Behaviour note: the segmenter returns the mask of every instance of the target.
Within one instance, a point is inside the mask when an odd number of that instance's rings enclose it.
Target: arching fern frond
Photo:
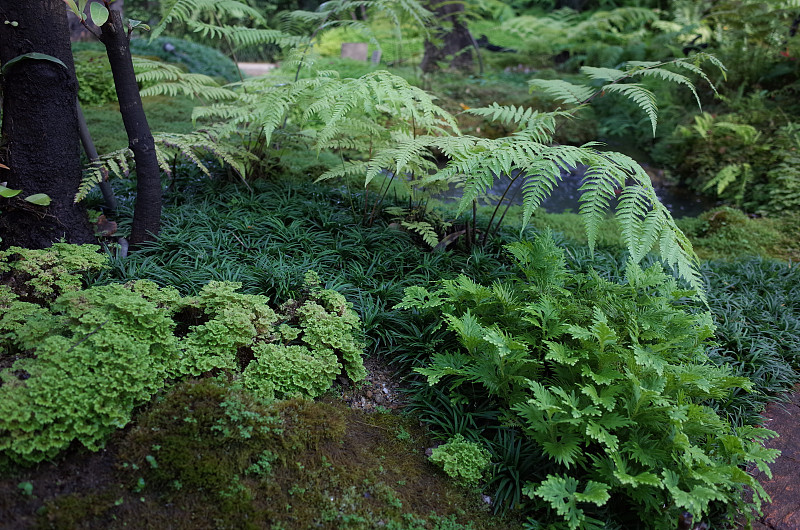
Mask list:
[[[580,69],[581,72],[591,79],[595,80],[606,81],[613,83],[619,81],[627,75],[627,72],[612,68],[605,68],[586,66],[582,66]]]
[[[552,98],[569,105],[580,105],[584,103],[596,93],[595,89],[591,87],[583,85],[577,85],[561,80],[532,79],[528,82],[531,91],[538,89],[542,90]]]
[[[558,111],[552,112],[540,112],[531,108],[499,105],[495,102],[488,107],[470,108],[466,112],[506,124],[513,124],[528,130],[529,135],[537,141],[543,143],[550,141],[556,129],[556,118],[570,116],[565,112]]]
[[[186,25],[204,37],[220,39],[225,38],[237,47],[244,47],[271,44],[287,47],[297,46],[308,40],[303,37],[289,35],[278,30],[246,27],[242,26],[219,25],[200,21],[188,21]]]
[[[162,0],[160,4],[161,10],[161,21],[153,30],[151,39],[157,38],[171,22],[178,22],[187,23],[199,20],[203,16],[214,18],[233,18],[237,19],[250,18],[258,24],[266,24],[260,11],[245,3],[234,0]]]
[[[213,100],[235,99],[237,95],[233,90],[223,87],[214,79],[205,75],[187,72],[177,66],[159,61],[147,59],[142,57],[133,56],[133,64],[137,79],[145,87],[140,90],[140,96],[167,95],[171,96],[184,95],[194,98],[196,97]]]
[[[90,191],[101,182],[109,175],[121,178],[126,177],[130,172],[129,162],[132,158],[132,153],[129,148],[125,148],[100,156],[96,162],[84,169],[82,179],[79,185],[78,190],[74,198],[74,202],[76,203],[86,198]]]
[[[653,133],[654,137],[656,133],[658,114],[655,95],[649,90],[638,84],[633,83],[629,84],[613,84],[605,85],[602,90],[612,93],[618,93],[623,95],[634,102],[641,109],[646,113],[651,123]]]

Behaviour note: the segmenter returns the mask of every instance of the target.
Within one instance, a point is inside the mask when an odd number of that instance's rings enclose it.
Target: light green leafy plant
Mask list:
[[[0,251],[0,275],[13,275],[17,293],[26,298],[54,298],[63,293],[80,289],[82,284],[80,274],[96,272],[108,267],[106,255],[99,253],[100,248],[95,245],[72,245],[64,243],[55,243],[48,249],[40,250],[11,247],[4,251]]]
[[[356,381],[366,376],[361,357],[360,320],[341,294],[315,287],[302,303],[287,303],[281,308],[290,314],[276,314],[264,296],[237,293],[240,283],[210,282],[196,296],[184,298],[173,288],[160,288],[147,280],[80,289],[79,271],[104,266],[106,257],[96,253],[96,247],[57,244],[48,250],[28,252],[25,262],[9,262],[17,250],[0,254],[0,268],[7,284],[0,286],[0,356],[8,358],[10,367],[0,371],[0,466],[13,462],[29,465],[52,457],[76,440],[93,451],[102,446],[108,434],[128,424],[133,408],[147,401],[169,379],[221,370],[236,374],[244,368],[246,381],[257,381],[256,389],[270,389],[264,397],[299,394],[306,398],[321,394],[342,373]],[[274,363],[258,364],[272,352],[290,353]],[[248,359],[239,355],[249,348],[256,352],[256,360],[247,365]],[[19,298],[21,293],[34,302]]]
[[[490,462],[490,453],[478,443],[466,440],[462,435],[458,434],[450,439],[444,444],[434,448],[429,458],[431,462],[441,467],[448,476],[465,485],[476,485],[482,478]]]
[[[416,369],[432,384],[449,390],[454,398],[494,402],[504,418],[520,426],[527,441],[550,462],[522,490],[532,499],[542,499],[569,528],[592,527],[592,504],[603,508],[611,497],[625,500],[638,519],[650,521],[653,528],[673,528],[680,511],[689,511],[698,518],[723,505],[730,514],[757,509],[767,494],[743,468],[750,464],[767,471],[777,452],[763,448],[760,442],[775,435],[769,430],[746,426],[735,428],[704,403],[726,397],[734,390],[752,386],[746,378],[733,376],[729,367],[712,365],[704,352],[713,331],[710,314],[683,311],[679,301],[687,295],[657,265],[645,270],[630,261],[622,285],[592,275],[567,271],[562,253],[547,236],[507,246],[523,277],[485,287],[465,277],[442,281],[437,289],[409,288],[401,307],[439,313],[462,347],[434,354],[428,366]],[[754,491],[752,505],[741,496],[745,487]]]

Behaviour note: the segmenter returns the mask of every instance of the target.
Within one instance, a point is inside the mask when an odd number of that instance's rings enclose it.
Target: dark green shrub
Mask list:
[[[101,105],[109,102],[113,102],[117,99],[114,82],[107,56],[105,51],[86,50],[74,52],[75,70],[79,86],[79,100],[82,105]]]
[[[218,50],[204,45],[177,38],[165,37],[160,37],[151,41],[149,38],[135,38],[131,40],[131,50],[133,54],[142,56],[155,57],[167,62],[182,64],[191,72],[207,75],[213,77],[220,77],[230,82],[239,80],[238,70],[234,62]],[[168,51],[163,47],[168,43],[174,46],[174,51]]]
[[[725,399],[735,389],[752,387],[746,378],[733,376],[730,368],[709,363],[706,352],[713,329],[710,313],[689,313],[680,306],[686,294],[657,265],[644,270],[629,262],[623,284],[614,283],[594,273],[575,273],[567,270],[563,253],[546,237],[507,246],[525,278],[483,286],[464,276],[441,282],[436,290],[410,287],[401,306],[438,314],[458,340],[460,347],[435,354],[427,367],[416,369],[432,384],[449,389],[451,397],[467,403],[492,402],[503,420],[519,426],[526,439],[548,460],[521,489],[530,500],[529,510],[539,523],[556,522],[574,528],[605,524],[618,525],[648,521],[652,528],[673,528],[682,510],[701,518],[722,506],[731,518],[760,504],[764,491],[742,468],[751,462],[764,470],[777,454],[759,443],[775,433],[750,426],[734,427],[705,403],[712,399]],[[751,505],[742,496],[746,486],[757,492]]]

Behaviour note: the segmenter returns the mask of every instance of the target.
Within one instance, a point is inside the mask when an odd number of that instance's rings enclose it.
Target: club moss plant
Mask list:
[[[264,391],[265,397],[274,398],[276,394],[310,398],[323,393],[340,373],[358,381],[366,375],[361,358],[360,321],[343,296],[311,285],[320,281],[311,273],[302,299],[285,303],[278,313],[269,307],[266,296],[237,293],[241,283],[211,281],[196,296],[182,297],[175,288],[161,288],[146,280],[76,289],[79,279],[72,271],[88,267],[99,254],[92,254],[92,247],[59,246],[25,255],[27,275],[9,276],[8,285],[0,285],[0,382],[0,466],[7,463],[32,464],[55,456],[74,440],[94,451],[103,446],[108,434],[130,422],[132,411],[165,386],[166,380],[221,371],[239,374],[244,369],[244,380],[251,389]],[[26,301],[17,293],[54,294],[56,287],[65,290],[57,298]],[[6,263],[14,253],[4,253],[0,271],[22,266]],[[48,268],[55,256],[62,256],[65,266]]]

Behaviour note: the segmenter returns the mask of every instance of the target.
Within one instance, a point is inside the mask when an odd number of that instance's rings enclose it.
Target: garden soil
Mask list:
[[[756,477],[773,500],[763,508],[763,515],[753,525],[754,530],[800,530],[800,385],[798,385],[788,401],[769,404],[763,415],[767,418],[766,427],[777,432],[780,436],[767,442],[767,447],[779,449],[782,453],[775,463],[770,466],[773,478],[769,479],[764,473],[757,473]]]

